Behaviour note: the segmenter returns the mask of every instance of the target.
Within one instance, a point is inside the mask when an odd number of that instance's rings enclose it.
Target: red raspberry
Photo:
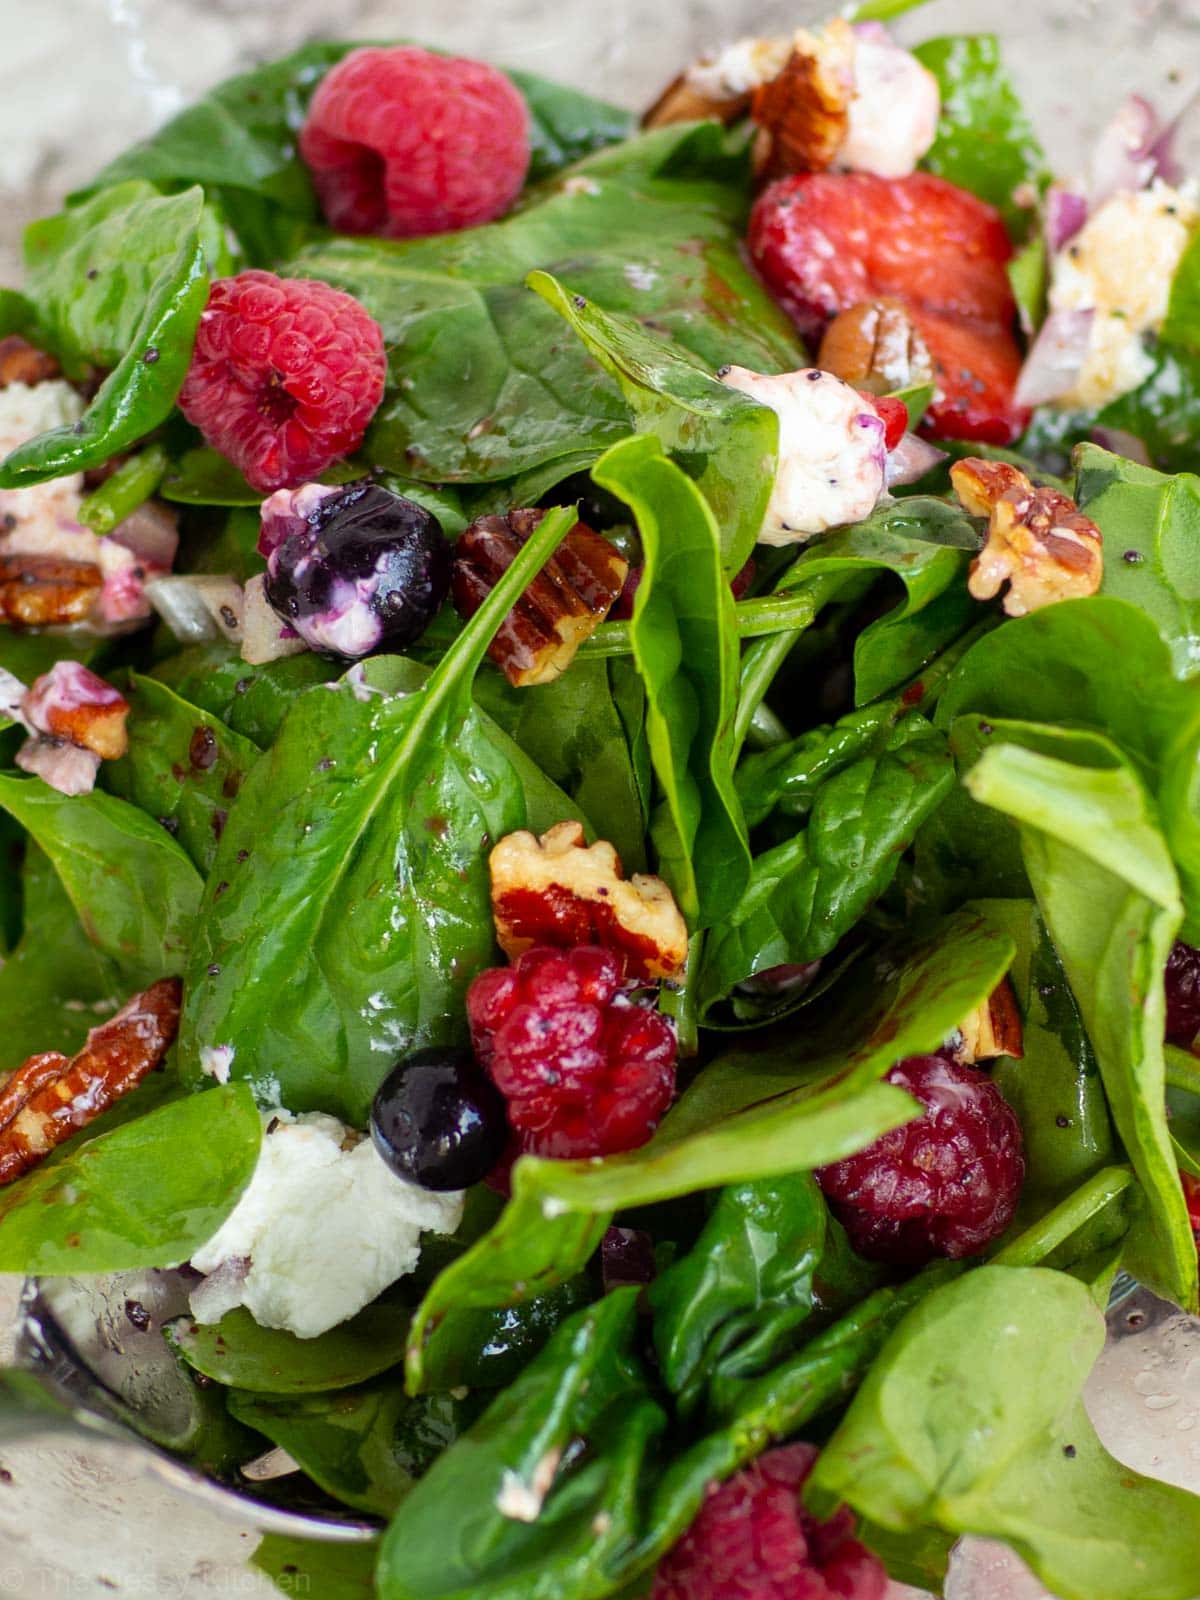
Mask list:
[[[301,484],[318,476],[336,459],[358,448],[384,393],[386,362],[382,330],[355,298],[317,280],[282,279],[267,271],[253,270],[213,283],[178,406],[187,419],[199,428],[208,442],[238,466],[254,489],[264,493]]]
[[[484,63],[436,55],[417,47],[356,49],[328,72],[314,94],[299,140],[300,153],[309,168],[326,217],[336,230],[401,237],[431,234],[483,224],[502,215],[521,191],[530,161],[529,115],[524,99],[506,76]]]
[[[863,1151],[818,1171],[816,1177],[856,1250],[865,1257],[915,1266],[936,1257],[959,1258],[977,1253],[1006,1229],[1016,1210],[1025,1171],[1022,1134],[1016,1117],[986,1074],[941,1055],[925,1055],[906,1058],[891,1069],[886,1080],[908,1091],[927,1107],[924,1117],[887,1133]]]
[[[1200,950],[1177,940],[1169,955],[1165,971],[1166,1013],[1165,1039],[1186,1050],[1191,1049],[1200,1029]]]
[[[669,1106],[674,1092],[676,1043],[671,1026],[659,1013],[625,997],[620,956],[596,946],[580,946],[568,951],[542,946],[527,951],[511,967],[486,970],[471,984],[466,1003],[476,1054],[507,1102],[509,1121],[519,1135],[522,1150],[547,1157],[568,1158],[612,1154],[644,1144]]]
[[[659,1565],[650,1600],[884,1600],[889,1581],[882,1563],[853,1537],[853,1515],[843,1506],[827,1521],[818,1521],[803,1507],[798,1494],[818,1455],[816,1447],[802,1442],[770,1451],[710,1494],[687,1533]]]

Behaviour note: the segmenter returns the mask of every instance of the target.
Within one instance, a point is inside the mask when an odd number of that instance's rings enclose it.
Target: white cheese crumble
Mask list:
[[[192,1258],[192,1266],[210,1275],[229,1262],[246,1262],[244,1271],[226,1273],[228,1292],[215,1298],[198,1292],[192,1313],[201,1321],[216,1321],[232,1307],[243,1304],[263,1327],[286,1329],[302,1338],[313,1338],[356,1314],[392,1282],[412,1271],[418,1262],[421,1232],[452,1233],[462,1217],[463,1194],[425,1191],[400,1179],[389,1170],[369,1139],[362,1139],[333,1117],[317,1113],[294,1116],[278,1108],[263,1113],[264,1137],[254,1176],[231,1215]]]
[[[886,38],[860,32],[856,37],[854,57],[855,91],[848,110],[848,129],[834,164],[840,169],[870,173],[887,179],[909,176],[935,140],[940,113],[940,90],[936,78],[910,53]]]
[[[785,545],[802,541],[829,528],[862,520],[872,511],[886,490],[885,426],[870,402],[843,380],[814,368],[775,376],[757,374],[736,366],[722,373],[723,382],[776,411],[779,418],[779,441],[776,477],[758,540],[769,545]]]
[[[1148,189],[1118,192],[1099,207],[1076,236],[1053,258],[1049,311],[1095,310],[1085,362],[1072,389],[1059,398],[1060,405],[1096,408],[1142,384],[1154,368],[1143,335],[1159,330],[1167,311],[1172,282],[1182,256],[1200,220],[1200,209],[1189,195],[1156,180]]]
[[[765,39],[745,36],[722,49],[703,56],[689,67],[685,76],[687,84],[699,94],[715,102],[737,98],[768,82],[779,74],[786,65],[792,50],[791,37]]]
[[[207,1046],[200,1048],[199,1061],[201,1071],[214,1079],[218,1085],[227,1085],[230,1079],[230,1071],[235,1055],[235,1047],[227,1045]]]

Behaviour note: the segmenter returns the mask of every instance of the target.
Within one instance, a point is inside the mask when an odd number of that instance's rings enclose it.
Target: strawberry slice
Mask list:
[[[923,423],[935,437],[973,440],[1006,447],[1016,441],[1029,423],[1031,410],[1015,404],[1014,392],[1023,358],[1010,327],[995,322],[960,318],[914,308],[913,315],[934,362],[935,393]]]
[[[885,449],[889,453],[897,447],[908,429],[908,408],[904,401],[894,397],[873,395],[859,390],[872,405],[884,423],[885,431],[884,439]]]

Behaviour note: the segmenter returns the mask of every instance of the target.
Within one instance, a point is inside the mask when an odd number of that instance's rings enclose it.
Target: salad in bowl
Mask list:
[[[1055,177],[990,36],[895,41],[891,0],[783,36],[741,39],[688,65],[641,117],[544,80],[403,43],[318,43],[218,86],[26,232],[24,287],[0,292],[0,822],[6,847],[1,892],[0,1267],[92,1323],[102,1284],[109,1347],[157,1351],[185,1422],[167,1433],[131,1404],[116,1414],[212,1480],[362,1536],[325,1547],[267,1538],[254,1559],[284,1587],[393,1600],[877,1600],[941,1588],[959,1536],[1000,1539],[1062,1600],[1193,1600],[1200,1591],[1200,1497],[1134,1472],[1107,1453],[1080,1400],[1119,1275],[1194,1313],[1200,1198],[1200,478],[1200,189],[1179,158],[1181,126],[1135,95],[1116,109],[1083,174]],[[0,1375],[0,1426],[21,1426],[56,1403],[27,1371]]]

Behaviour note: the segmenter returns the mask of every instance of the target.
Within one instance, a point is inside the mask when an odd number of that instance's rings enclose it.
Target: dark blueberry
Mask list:
[[[1167,1041],[1189,1050],[1200,1031],[1200,950],[1177,940],[1170,953],[1165,971],[1166,1017],[1165,1037]]]
[[[382,649],[402,650],[417,640],[435,616],[449,590],[451,553],[438,520],[424,508],[366,479],[337,490],[314,484],[271,497],[264,505],[260,550],[269,557],[265,591],[273,610],[313,649],[355,660]]]
[[[468,1050],[433,1047],[402,1058],[376,1093],[371,1115],[371,1134],[379,1154],[398,1176],[421,1187],[437,1191],[460,1191],[483,1179],[496,1165],[508,1144],[509,1134],[503,1099]]]

